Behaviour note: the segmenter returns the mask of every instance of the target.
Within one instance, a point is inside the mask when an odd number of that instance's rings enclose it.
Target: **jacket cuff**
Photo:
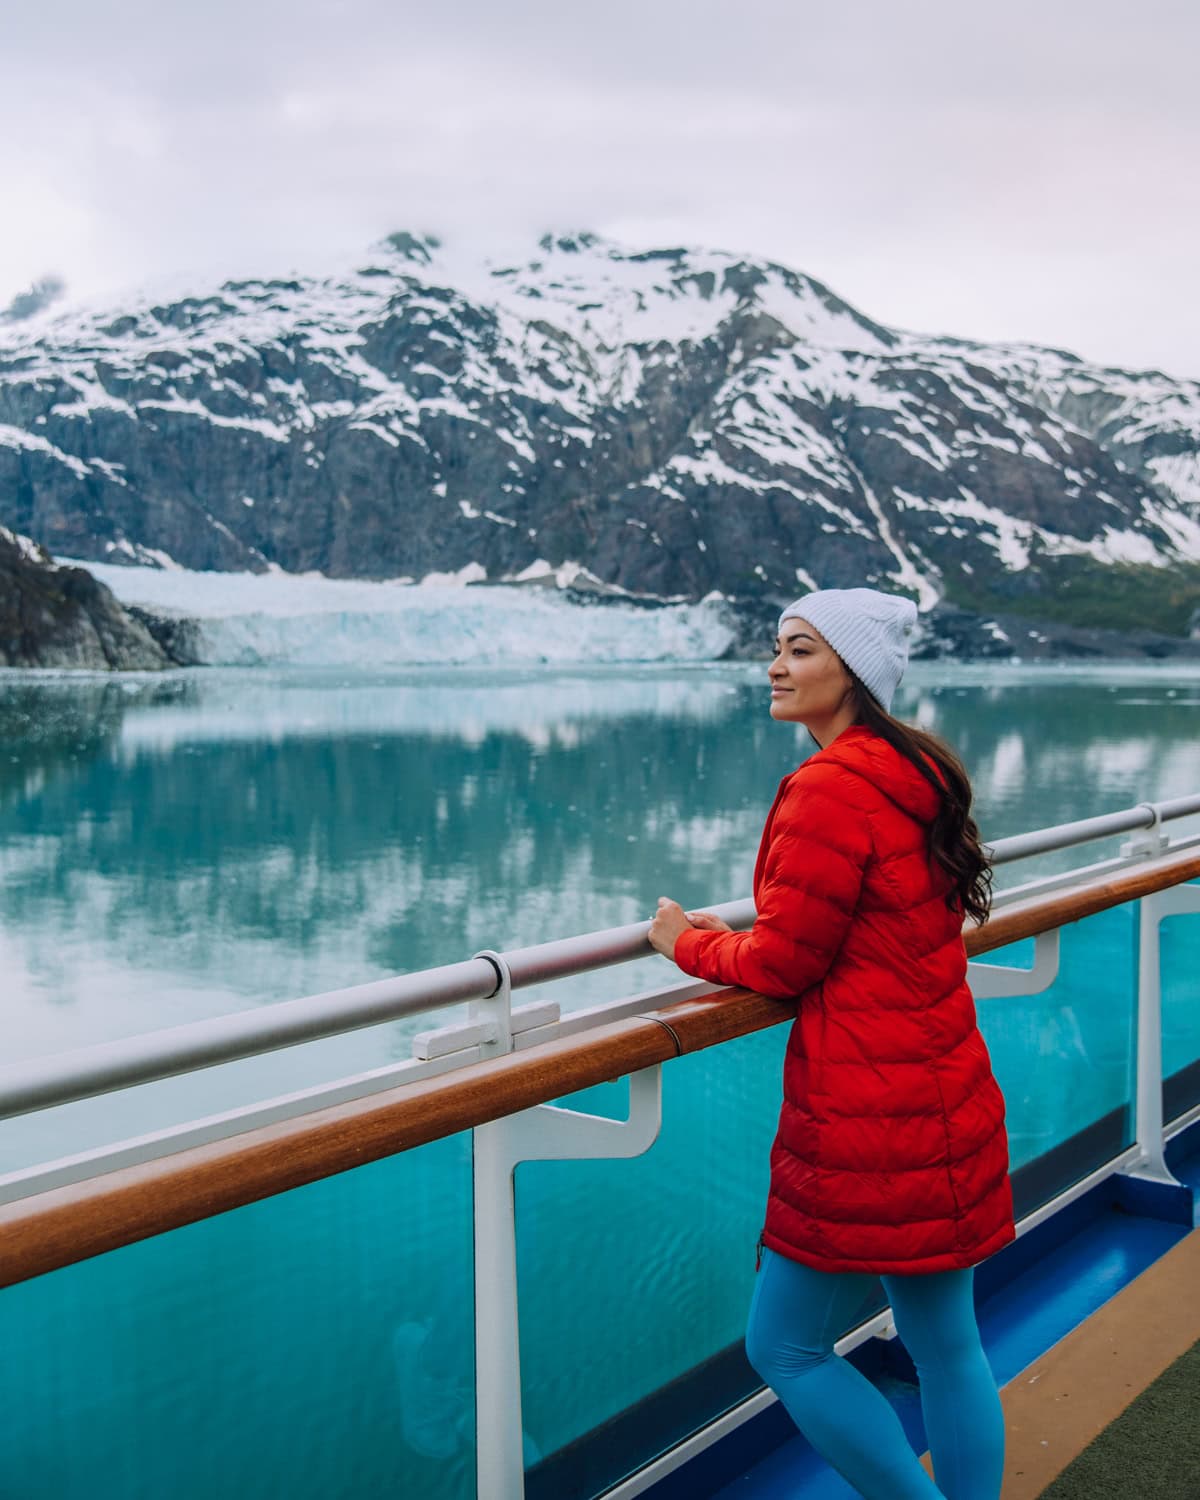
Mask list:
[[[698,978],[712,980],[713,976],[711,972],[705,972],[711,967],[704,964],[701,955],[705,946],[704,939],[716,935],[710,932],[688,927],[677,939],[674,950],[674,962],[686,973]]]

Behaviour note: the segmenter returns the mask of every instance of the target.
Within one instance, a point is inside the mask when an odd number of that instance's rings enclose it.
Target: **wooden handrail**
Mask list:
[[[794,1016],[794,1004],[731,987],[720,991],[383,1092],[42,1193],[0,1207],[0,1286],[10,1285],[120,1247],[322,1179],[656,1064],[774,1026]],[[1141,861],[1131,869],[1004,908],[985,925],[964,930],[965,946],[972,957],[1200,876],[1200,851]]]

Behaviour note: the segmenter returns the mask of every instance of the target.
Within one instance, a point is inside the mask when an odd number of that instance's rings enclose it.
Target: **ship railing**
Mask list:
[[[411,1059],[0,1177],[0,1286],[9,1285],[464,1131],[473,1132],[476,1436],[479,1494],[506,1500],[524,1495],[513,1174],[518,1161],[630,1158],[648,1151],[661,1129],[663,1062],[779,1025],[794,1014],[794,1006],[745,991],[698,982],[672,983],[563,1015],[553,1002],[513,1005],[514,991],[648,956],[646,921],[506,952],[487,950],[456,964],[0,1068],[0,1120],[466,1003],[467,1014],[450,1025],[416,1034]],[[990,847],[996,867],[1124,834],[1131,835],[1116,855],[1001,890],[988,923],[963,929],[977,1001],[1042,993],[1056,979],[1062,927],[1118,906],[1138,902],[1135,1122],[1129,1146],[1019,1219],[1018,1237],[1113,1175],[1184,1194],[1165,1161],[1165,1142],[1200,1116],[1198,1103],[1164,1123],[1158,925],[1168,916],[1200,912],[1200,834],[1169,838],[1166,824],[1200,813],[1200,794],[1154,803],[999,840]],[[764,1391],[607,1493],[629,1498],[775,1398]],[[630,1085],[628,1119],[616,1120],[553,1106],[550,1102],[626,1076]],[[1032,937],[1032,968],[980,963],[979,957]],[[842,1352],[877,1334],[895,1335],[886,1308],[838,1343]],[[741,900],[706,907],[740,930],[754,922],[753,902]]]

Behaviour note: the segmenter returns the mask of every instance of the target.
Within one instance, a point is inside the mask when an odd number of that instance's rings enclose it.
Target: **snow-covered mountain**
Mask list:
[[[813,279],[775,264],[693,249],[630,251],[585,233],[544,238],[527,261],[501,265],[454,254],[431,238],[398,233],[345,274],[229,282],[207,291],[142,297],[117,310],[50,309],[0,330],[0,522],[72,557],[205,569],[304,572],[373,580],[454,572],[494,582],[566,568],[628,593],[697,601],[712,590],[766,608],[810,587],[870,582],[966,609],[1097,624],[1144,624],[1181,635],[1200,595],[1200,383],[1096,367],[1060,351],[919,336],[879,326]]]

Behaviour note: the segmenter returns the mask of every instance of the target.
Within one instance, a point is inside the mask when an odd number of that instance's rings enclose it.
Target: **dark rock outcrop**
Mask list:
[[[0,526],[0,666],[27,668],[64,668],[98,670],[157,670],[175,664],[144,626],[121,607],[110,591],[83,568],[58,566],[42,548]]]

